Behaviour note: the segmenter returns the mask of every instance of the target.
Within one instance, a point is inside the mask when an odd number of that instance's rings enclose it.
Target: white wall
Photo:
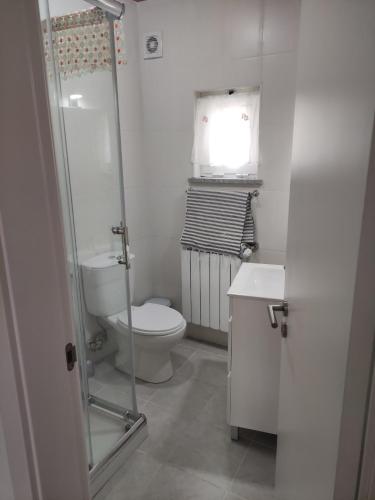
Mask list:
[[[299,0],[148,0],[138,4],[140,48],[144,32],[162,31],[164,55],[162,59],[144,60],[140,53],[143,106],[143,135],[144,167],[150,194],[152,268],[153,293],[171,297],[180,308],[180,250],[179,239],[183,226],[187,180],[193,171],[190,161],[193,138],[194,91],[221,89],[240,86],[262,85],[261,136],[261,164],[258,177],[265,181],[256,205],[257,230],[260,247],[256,260],[272,263],[284,263],[285,259],[289,195],[290,165],[295,92],[296,50],[299,16]]]

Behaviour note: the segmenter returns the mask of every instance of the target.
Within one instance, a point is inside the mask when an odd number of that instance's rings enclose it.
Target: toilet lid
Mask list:
[[[139,307],[132,307],[132,323],[134,332],[145,335],[164,335],[169,334],[180,328],[184,322],[182,315],[177,311],[168,307],[156,304],[147,303]],[[118,322],[127,327],[127,314],[125,313],[118,316]]]

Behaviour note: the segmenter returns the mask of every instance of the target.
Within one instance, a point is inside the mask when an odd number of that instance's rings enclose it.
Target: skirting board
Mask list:
[[[228,346],[228,333],[206,327],[203,327],[199,325],[188,323],[187,325],[186,336],[193,339],[210,343],[226,347]]]

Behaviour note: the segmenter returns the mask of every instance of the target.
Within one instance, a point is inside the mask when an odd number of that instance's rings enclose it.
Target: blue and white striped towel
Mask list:
[[[185,223],[183,233],[180,241],[183,246],[202,251],[240,256],[242,245],[250,246],[255,243],[255,226],[251,208],[251,193],[236,191],[216,191],[197,189],[188,189],[187,196]]]

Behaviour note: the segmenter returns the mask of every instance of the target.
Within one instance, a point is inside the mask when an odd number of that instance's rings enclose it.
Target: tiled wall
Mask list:
[[[191,156],[193,130],[194,91],[220,89],[241,86],[262,85],[261,140],[261,164],[258,175],[265,182],[255,208],[260,249],[255,258],[262,262],[283,263],[285,258],[289,193],[289,174],[294,108],[296,51],[299,15],[299,0],[149,0],[138,3],[126,0],[125,37],[127,65],[119,70],[120,106],[125,177],[126,206],[131,242],[131,251],[135,253],[135,304],[152,295],[166,295],[180,308],[180,252],[179,239],[183,226],[187,180],[192,174]],[[86,145],[90,124],[89,116],[83,132],[81,119],[75,122],[72,109],[68,137],[71,152],[76,156],[75,168],[71,163],[73,192],[76,202],[76,218],[79,250],[82,254],[100,251],[113,243],[108,227],[117,220],[119,211],[113,164],[105,171],[97,161],[100,151]],[[64,94],[82,93],[88,101],[98,99],[107,108],[109,120],[111,103],[103,100],[112,98],[110,73],[105,72],[72,79],[63,83]],[[143,60],[142,44],[143,32],[163,31],[164,58],[155,60]],[[50,0],[52,15],[58,15],[88,7],[84,0]],[[100,130],[92,130],[91,135],[99,134]],[[113,141],[113,128],[108,140]]]
[[[261,164],[258,176],[265,181],[255,208],[260,249],[255,260],[270,263],[283,263],[285,259],[289,194],[290,162],[293,126],[297,45],[299,14],[299,0],[148,0],[137,5],[140,49],[143,33],[162,30],[164,54],[163,59],[143,60],[142,52],[139,53],[143,107],[143,133],[142,138],[143,170],[148,188],[148,205],[141,194],[134,200],[129,199],[129,205],[138,204],[137,223],[149,228],[148,242],[152,275],[153,293],[168,296],[180,307],[180,255],[179,239],[183,225],[185,192],[188,177],[192,175],[191,154],[193,135],[194,92],[198,90],[224,89],[232,87],[262,85],[261,136]],[[149,226],[145,223],[148,210]]]

